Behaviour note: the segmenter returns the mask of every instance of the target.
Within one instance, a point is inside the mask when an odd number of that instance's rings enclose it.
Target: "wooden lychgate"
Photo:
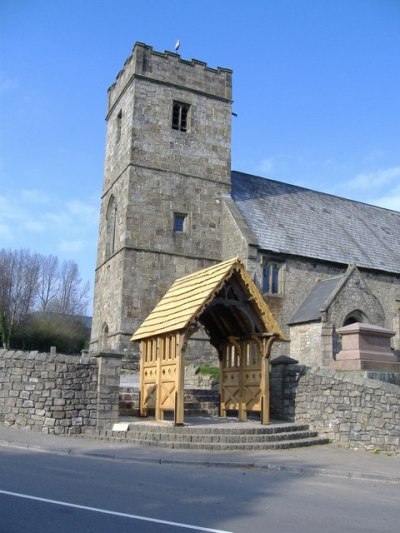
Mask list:
[[[240,259],[235,258],[177,280],[132,337],[132,341],[140,341],[140,411],[143,416],[154,409],[156,420],[162,420],[166,411],[174,411],[175,424],[184,424],[184,385],[185,351],[187,341],[200,325],[204,327],[212,344],[218,351],[220,363],[220,415],[225,416],[228,411],[237,411],[239,419],[245,420],[250,412],[260,413],[262,423],[267,424],[269,420],[269,359],[272,343],[277,339],[282,339],[281,331],[262,296],[246,271]]]

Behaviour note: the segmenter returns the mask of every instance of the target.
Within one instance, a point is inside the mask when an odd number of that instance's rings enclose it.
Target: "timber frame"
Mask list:
[[[261,294],[251,279],[240,259],[234,258],[177,280],[134,334],[131,340],[140,342],[140,414],[145,417],[154,408],[156,420],[162,420],[166,411],[173,411],[176,426],[184,424],[184,390],[185,350],[189,337],[202,325],[218,353],[220,364],[220,416],[226,416],[227,411],[236,410],[240,420],[246,420],[248,412],[259,412],[262,424],[269,424],[269,359],[273,341],[283,339],[282,333]]]

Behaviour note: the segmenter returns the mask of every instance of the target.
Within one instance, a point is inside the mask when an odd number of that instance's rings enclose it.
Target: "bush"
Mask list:
[[[58,352],[69,354],[78,353],[83,349],[88,347],[90,336],[90,330],[85,323],[84,317],[57,314],[55,313],[34,313],[19,325],[14,335],[10,346],[15,349],[34,350],[49,352],[51,346],[56,346]]]

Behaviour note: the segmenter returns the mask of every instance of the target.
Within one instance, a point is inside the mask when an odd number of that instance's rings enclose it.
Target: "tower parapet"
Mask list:
[[[149,81],[166,84],[172,87],[183,87],[190,91],[230,102],[232,98],[232,70],[220,67],[214,68],[209,67],[206,63],[195,59],[189,60],[182,59],[180,55],[172,52],[166,51],[162,53],[154,51],[152,47],[136,41],[131,54],[125,62],[124,66],[118,74],[115,81],[108,89],[108,114],[110,112],[134,77],[142,77]]]

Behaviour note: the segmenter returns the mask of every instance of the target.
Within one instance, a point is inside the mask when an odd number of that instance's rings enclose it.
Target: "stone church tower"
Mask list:
[[[141,43],[136,43],[130,56],[108,92],[107,127],[105,168],[100,220],[91,345],[91,351],[131,352],[134,348],[128,340],[176,278],[213,264],[222,258],[222,195],[230,192],[230,176],[232,71],[221,68],[213,69],[198,60],[184,61],[176,53],[159,53]]]

